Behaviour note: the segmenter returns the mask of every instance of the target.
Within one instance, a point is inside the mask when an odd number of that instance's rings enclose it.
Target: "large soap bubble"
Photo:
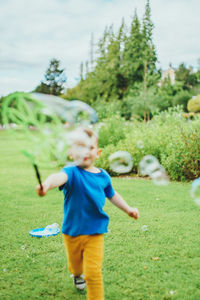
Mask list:
[[[48,108],[55,112],[63,121],[67,122],[72,125],[76,124],[83,125],[93,124],[97,122],[98,118],[95,110],[87,104],[79,100],[74,100],[68,101],[61,98],[57,96],[50,95],[38,93],[32,93],[31,96],[35,99],[40,101]]]
[[[87,104],[78,100],[68,101],[56,96],[38,93],[30,93],[16,92],[6,97],[2,104],[2,120],[5,128],[11,129],[10,132],[16,136],[17,130],[20,129],[27,139],[28,145],[25,149],[21,149],[21,152],[29,159],[35,170],[39,184],[41,185],[41,180],[38,166],[49,164],[50,162],[58,166],[62,166],[67,164],[76,165],[82,164],[83,160],[87,158],[90,147],[90,140],[86,133],[82,130],[77,130],[77,126],[91,126],[98,121],[96,111]]]
[[[191,191],[191,195],[197,205],[200,205],[200,176],[199,178],[193,181],[192,184]]]
[[[109,156],[109,161],[110,167],[114,172],[119,173],[128,173],[132,170],[133,164],[132,158],[129,152],[123,151],[117,151]]]
[[[168,185],[169,181],[169,178],[166,173],[164,168],[161,165],[160,169],[150,174],[150,177],[156,185]]]
[[[87,104],[79,100],[68,101],[61,98],[57,96],[44,94],[40,93],[21,93],[17,92],[10,95],[5,98],[2,105],[2,114],[3,124],[16,124],[21,127],[26,128],[30,126],[33,126],[38,129],[45,124],[54,123],[65,122],[72,126],[95,124],[98,120],[97,114],[95,110]]]
[[[38,93],[18,93],[18,92],[10,95],[3,100],[2,110],[3,122],[7,128],[11,128],[10,124],[16,124],[15,129],[22,129],[31,145],[30,149],[25,150],[36,158],[38,162],[58,162],[58,165],[62,165],[69,161],[68,151],[73,138],[77,137],[77,132],[74,132],[78,126],[89,126],[98,121],[96,111],[89,106],[89,105],[78,100],[70,101],[65,100],[57,96]],[[87,140],[83,133],[79,133],[79,138],[81,134],[83,136],[82,140]],[[15,134],[14,130],[10,131]]]
[[[70,123],[75,124],[73,123],[77,123],[85,126],[91,123],[92,124],[96,123],[98,121],[98,117],[97,116],[96,111],[87,104],[79,100],[75,100],[71,101],[68,101],[67,104],[65,112],[63,112],[63,118]]]
[[[150,176],[150,177],[156,185],[166,185],[169,183],[169,179],[164,168],[162,167],[157,158],[152,155],[147,155],[140,161],[139,166],[139,170],[141,175],[146,176]]]
[[[144,147],[144,142],[142,140],[138,140],[136,144],[139,149],[143,149]]]
[[[140,161],[139,166],[139,167],[141,175],[146,176],[146,175],[150,175],[154,172],[160,169],[160,164],[157,158],[152,155],[147,155]]]
[[[39,101],[33,98],[27,93],[21,93],[18,92],[11,94],[5,98],[2,104],[2,120],[4,124],[10,128],[11,123],[18,125],[14,128],[19,129],[17,128],[27,129],[31,126],[38,129],[42,126],[47,122],[51,122],[56,123],[58,120],[55,113],[51,112],[51,117],[49,116],[49,112],[44,113],[45,105]]]

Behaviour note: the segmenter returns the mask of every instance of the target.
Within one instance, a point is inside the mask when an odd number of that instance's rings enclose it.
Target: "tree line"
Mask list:
[[[135,115],[148,120],[152,115],[169,107],[173,106],[182,105],[185,111],[187,111],[187,104],[189,99],[200,93],[200,58],[198,68],[195,73],[192,67],[188,67],[182,62],[175,71],[175,83],[171,82],[170,78],[166,78],[161,83],[161,77],[162,71],[158,67],[158,59],[156,51],[156,47],[153,42],[153,33],[154,25],[151,19],[151,14],[150,1],[147,0],[144,13],[142,20],[139,20],[136,9],[131,20],[130,26],[126,25],[123,18],[118,30],[114,32],[113,25],[106,27],[101,38],[96,45],[96,49],[94,52],[94,36],[91,37],[90,50],[90,59],[84,63],[81,63],[79,81],[76,86],[65,91],[64,85],[67,80],[65,73],[65,69],[61,68],[61,62],[55,58],[52,59],[45,73],[44,78],[34,91],[47,94],[60,95],[66,100],[79,99],[93,106],[98,110],[101,106],[110,105],[117,108],[126,119],[130,119]],[[111,105],[114,101],[115,105]]]
[[[80,82],[73,88],[68,90],[65,96],[69,99],[76,97],[88,102],[92,102],[100,99],[104,101],[121,100],[127,95],[132,87],[138,83],[144,82],[144,85],[148,86],[148,79],[151,75],[151,81],[154,81],[159,76],[160,70],[156,69],[157,56],[154,43],[153,42],[153,30],[154,26],[151,20],[151,12],[149,0],[146,2],[145,12],[141,23],[135,10],[134,15],[131,21],[130,28],[128,28],[123,19],[120,27],[116,33],[114,31],[113,25],[105,28],[103,35],[98,42],[96,53],[97,58],[94,62],[92,58],[84,64],[82,63],[80,67]]]

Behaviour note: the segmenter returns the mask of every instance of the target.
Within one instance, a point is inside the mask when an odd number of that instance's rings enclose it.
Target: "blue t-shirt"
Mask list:
[[[115,192],[112,186],[110,176],[105,170],[101,169],[99,173],[92,173],[85,170],[77,166],[70,166],[62,168],[62,171],[66,173],[68,177],[66,184],[65,184],[58,189],[63,190],[64,194],[64,213],[62,229],[62,233],[67,234],[71,236],[86,235],[101,234],[109,231],[108,230],[109,216],[104,212],[103,208],[105,204],[105,198],[111,198],[114,196]]]

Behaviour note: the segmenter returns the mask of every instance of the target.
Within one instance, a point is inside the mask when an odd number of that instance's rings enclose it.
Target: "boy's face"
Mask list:
[[[95,137],[91,137],[93,138],[90,138],[90,143],[86,143],[83,141],[76,141],[72,146],[71,150],[71,154],[72,158],[76,161],[78,161],[78,165],[83,168],[88,168],[93,165],[95,161],[100,155],[100,149],[98,148],[97,141]]]

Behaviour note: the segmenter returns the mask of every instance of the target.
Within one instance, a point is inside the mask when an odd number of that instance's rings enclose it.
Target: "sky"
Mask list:
[[[92,33],[94,38],[95,45],[102,36],[105,27],[113,24],[115,32],[118,30],[123,17],[128,28],[129,27],[136,8],[139,19],[142,20],[145,8],[146,0],[0,0],[0,30],[1,34],[0,43],[0,96],[5,96],[10,93],[16,91],[23,91],[28,92],[33,90],[44,79],[44,75],[51,59],[55,58],[61,61],[61,68],[64,68],[67,77],[66,88],[72,87],[77,84],[80,73],[80,64],[90,59],[90,42]],[[167,69],[170,62],[175,69],[180,63],[184,62],[187,66],[191,65],[197,68],[197,61],[200,56],[200,20],[199,16],[200,8],[200,0],[150,0],[152,19],[155,27],[153,33],[153,41],[156,47],[159,62],[158,66],[163,69]]]

